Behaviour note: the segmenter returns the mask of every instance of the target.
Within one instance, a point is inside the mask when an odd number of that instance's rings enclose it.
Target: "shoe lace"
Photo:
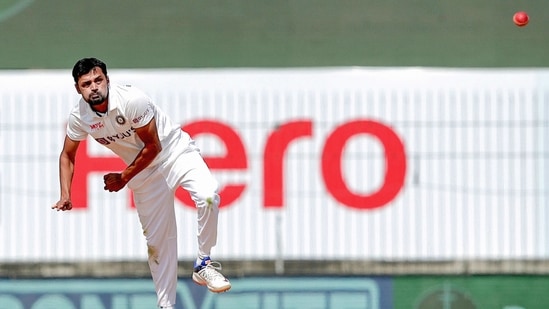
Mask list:
[[[225,278],[221,273],[217,272],[223,269],[222,268],[221,263],[212,261],[211,261],[202,269],[201,274],[206,280],[211,281],[221,280],[225,280]]]

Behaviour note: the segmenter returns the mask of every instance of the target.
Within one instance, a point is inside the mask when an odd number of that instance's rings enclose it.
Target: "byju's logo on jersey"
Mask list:
[[[135,132],[135,128],[131,128],[125,132],[117,133],[114,135],[104,137],[96,138],[96,141],[101,144],[106,146],[107,145],[117,142],[119,140],[121,140],[132,137]]]
[[[0,22],[13,16],[21,12],[33,2],[33,0],[3,0],[1,4],[0,5]]]
[[[110,144],[110,142],[105,138],[96,138],[96,141],[100,144],[105,146]]]

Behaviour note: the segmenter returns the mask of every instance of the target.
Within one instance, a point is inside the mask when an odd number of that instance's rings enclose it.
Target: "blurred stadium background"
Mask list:
[[[131,82],[148,91],[184,125],[209,120],[204,133],[214,133],[213,122],[225,125],[239,136],[248,160],[242,173],[218,172],[223,183],[247,183],[246,192],[222,210],[220,243],[215,254],[235,284],[232,292],[216,296],[192,285],[189,278],[194,250],[192,209],[177,201],[181,235],[179,308],[310,308],[525,309],[549,307],[549,211],[548,168],[549,80],[548,1],[475,0],[449,1],[418,0],[176,1],[53,1],[7,0],[0,3],[0,138],[4,144],[0,153],[0,308],[113,309],[154,308],[154,296],[141,232],[126,194],[106,195],[98,184],[102,170],[94,169],[95,159],[109,160],[108,154],[89,142],[84,187],[79,194],[86,206],[70,215],[53,213],[48,208],[57,198],[57,156],[60,150],[66,114],[76,99],[69,70],[77,59],[90,56],[102,58],[111,68],[111,79]],[[386,184],[384,168],[392,164],[406,172],[398,190],[374,209],[365,197]],[[348,123],[358,135],[348,139],[341,163],[329,156],[329,136]],[[300,139],[286,152],[284,177],[268,166],[277,162],[276,132]],[[339,163],[345,173],[347,196],[362,197],[357,205],[331,191],[339,184],[325,179]],[[197,135],[207,158],[229,152],[217,139]],[[387,143],[396,142],[384,129],[388,128],[405,147],[405,167]],[[530,13],[531,23],[520,29],[512,23],[512,14],[520,9]],[[381,131],[362,128],[369,124]]]

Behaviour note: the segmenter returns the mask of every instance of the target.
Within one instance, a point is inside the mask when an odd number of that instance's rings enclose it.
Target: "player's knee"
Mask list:
[[[218,193],[219,187],[219,183],[212,177],[209,182],[202,183],[202,185],[195,187],[196,190],[190,192],[191,196],[197,207],[218,208],[220,201],[220,197]]]
[[[213,192],[206,197],[205,201],[208,207],[211,207],[218,208],[220,202],[220,198],[219,194],[216,193],[218,192]]]
[[[199,207],[218,208],[220,202],[220,198],[219,194],[215,191],[209,191],[211,192],[207,192],[197,193],[197,197],[195,201],[195,202],[198,208]]]

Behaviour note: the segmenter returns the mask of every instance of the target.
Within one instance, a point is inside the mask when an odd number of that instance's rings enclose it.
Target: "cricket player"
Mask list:
[[[72,71],[76,90],[82,97],[69,114],[67,130],[59,160],[60,198],[52,208],[61,211],[71,210],[71,183],[74,171],[76,152],[80,142],[91,136],[98,142],[118,155],[128,165],[122,172],[104,174],[104,189],[110,192],[117,192],[127,185],[133,192],[138,215],[148,246],[148,262],[156,290],[159,308],[173,308],[176,300],[177,270],[177,231],[174,204],[174,193],[179,185],[189,192],[196,205],[198,226],[198,255],[192,276],[193,281],[208,288],[211,292],[226,292],[232,285],[220,272],[220,264],[210,260],[210,252],[217,239],[218,207],[220,201],[217,182],[212,176],[193,140],[183,131],[145,94],[134,87],[110,84],[106,64],[97,58],[83,58],[75,64]]]

